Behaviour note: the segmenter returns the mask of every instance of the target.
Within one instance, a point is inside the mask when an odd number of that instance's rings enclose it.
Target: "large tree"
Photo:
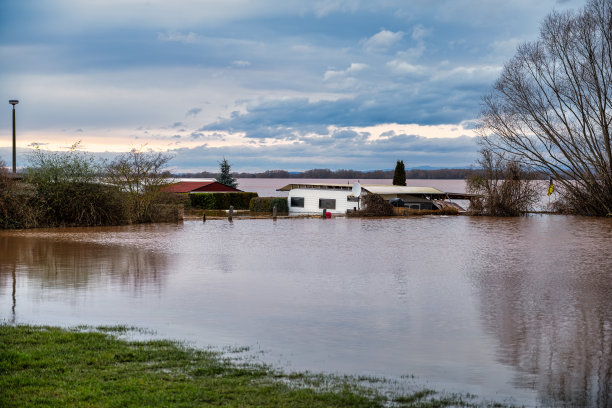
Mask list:
[[[573,212],[597,215],[612,213],[612,148],[610,136],[610,127],[612,120],[612,0],[590,0],[584,8],[577,12],[552,12],[543,23],[538,41],[520,45],[516,54],[505,66],[491,93],[485,97],[481,128],[485,143],[489,148],[550,174],[554,179],[567,205]]]

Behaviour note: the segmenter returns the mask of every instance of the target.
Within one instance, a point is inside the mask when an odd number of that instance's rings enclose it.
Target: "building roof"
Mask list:
[[[389,185],[365,184],[361,184],[362,189],[373,194],[384,195],[402,195],[425,196],[433,198],[443,198],[447,197],[453,199],[467,199],[478,195],[465,193],[455,193],[445,192],[432,187],[405,186]],[[276,190],[278,191],[288,191],[299,188],[308,189],[320,189],[343,190],[351,191],[353,186],[349,184],[319,183],[292,183]]]
[[[171,184],[162,188],[162,192],[181,193],[204,192],[241,192],[241,190],[231,187],[227,186],[216,181],[203,181],[187,182],[183,181],[177,183]]]
[[[443,195],[447,193],[432,187],[399,186],[395,185],[362,185],[362,189],[374,194],[384,195],[391,194],[399,194],[422,195]]]
[[[278,189],[276,191],[289,191],[293,189],[303,188],[316,189],[323,189],[346,190],[352,190],[352,185],[348,184],[321,183],[292,183]]]

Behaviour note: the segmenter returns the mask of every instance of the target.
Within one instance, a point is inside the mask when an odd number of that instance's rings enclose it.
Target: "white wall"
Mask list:
[[[335,214],[345,214],[347,210],[357,206],[357,202],[348,202],[347,197],[352,194],[351,190],[312,189],[301,189],[300,188],[290,190],[288,195],[289,213],[296,214],[302,213],[307,214],[317,214],[322,213],[322,209],[319,208],[319,199],[336,199],[336,209],[328,209],[328,212]],[[291,207],[291,197],[304,197],[304,207]]]

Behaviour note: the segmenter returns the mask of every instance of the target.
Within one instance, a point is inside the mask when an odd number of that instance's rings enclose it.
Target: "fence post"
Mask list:
[[[231,206],[229,208],[228,216],[228,220],[231,221],[232,221],[233,217],[233,214],[234,208],[235,207]]]

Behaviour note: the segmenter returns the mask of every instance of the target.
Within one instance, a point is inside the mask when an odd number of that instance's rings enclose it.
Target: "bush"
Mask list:
[[[225,210],[232,206],[238,210],[242,210],[249,209],[249,206],[252,199],[258,197],[258,193],[248,192],[237,192],[225,193],[216,192],[212,193],[195,193],[189,194],[190,205],[195,208],[199,208],[209,210]]]
[[[58,152],[44,151],[36,148],[29,158],[33,166],[28,168],[27,180],[31,185],[35,193],[30,202],[32,208],[39,213],[39,225],[50,226],[78,226],[115,225],[125,222],[125,217],[126,202],[125,195],[118,187],[99,182],[102,171],[102,165],[90,154],[78,150],[78,143],[75,143],[68,152]]]
[[[249,209],[251,213],[270,213],[273,211],[273,207],[276,206],[277,210],[277,213],[289,213],[288,204],[288,199],[285,197],[257,197],[251,199],[250,202]]]
[[[351,211],[346,214],[352,216],[389,216],[393,215],[393,206],[387,201],[383,199],[380,195],[376,194],[369,193],[363,197],[363,208],[358,211]]]
[[[38,218],[38,214],[35,208],[32,208],[31,202],[34,193],[26,187],[28,186],[17,180],[11,176],[5,166],[4,162],[0,160],[0,229],[25,228],[29,228],[37,226]]]
[[[467,193],[478,194],[470,202],[469,213],[473,215],[506,216],[518,216],[523,215],[537,204],[539,197],[538,184],[535,180],[536,173],[515,159],[507,159],[504,154],[499,154],[489,149],[485,148],[480,151],[481,158],[476,162],[482,169],[482,175],[475,173],[469,176],[466,181]]]

